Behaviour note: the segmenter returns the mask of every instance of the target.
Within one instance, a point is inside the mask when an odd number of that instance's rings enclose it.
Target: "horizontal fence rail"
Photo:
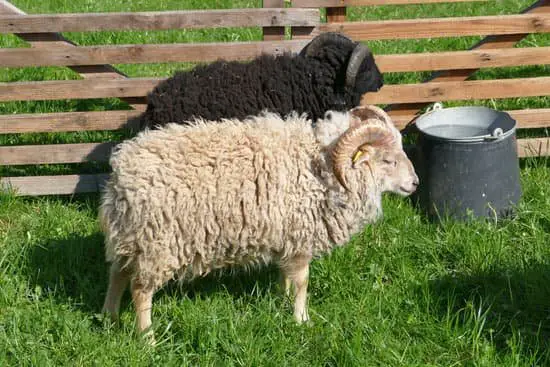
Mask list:
[[[376,104],[430,102],[446,100],[466,100],[500,98],[527,97],[550,95],[550,77],[537,77],[533,78],[506,79],[452,82],[385,85],[377,93],[366,93],[363,97],[363,103]],[[31,82],[0,83],[0,102],[8,101],[25,100],[29,101],[67,99],[85,99],[115,97],[145,97],[163,78],[132,78],[130,79],[121,79],[103,80],[99,79]]]
[[[117,64],[131,64],[165,62],[199,62],[214,61],[218,59],[243,60],[251,59],[264,53],[279,55],[289,52],[299,52],[310,40],[290,40],[285,41],[234,42],[226,43],[170,44],[121,45],[117,46],[84,46],[58,49],[22,48],[0,49],[0,67],[58,66]]]
[[[90,131],[99,130],[116,130],[125,126],[129,119],[133,119],[141,114],[141,111],[129,110],[131,111],[113,111],[79,112],[44,113],[30,114],[22,114],[0,115],[0,134],[17,133],[46,132]]]
[[[138,117],[141,113],[141,111],[130,111],[72,112],[25,114],[0,115],[0,134],[38,132],[60,132],[106,130],[116,130],[125,126],[129,120]],[[515,110],[507,111],[517,122],[519,128],[540,128],[550,126],[550,109],[527,109],[523,110]],[[398,128],[402,129],[416,117],[416,115],[397,114],[391,111],[389,113]]]
[[[489,35],[501,35],[527,33],[544,33],[550,31],[550,14],[523,14],[521,15],[509,15],[447,18],[373,21],[361,22],[327,23],[318,25],[321,32],[341,32],[356,40],[413,39]]]
[[[55,50],[26,48],[0,49],[0,67],[63,66],[79,65],[132,64],[166,62],[201,62],[214,61],[220,58],[235,60],[248,60],[265,53],[276,55],[299,52],[310,40],[290,40],[288,41],[277,41],[187,44],[98,46],[74,47]],[[527,47],[525,48],[509,48],[499,49],[384,55],[375,55],[376,62],[382,72],[401,72],[436,71],[458,69],[487,68],[550,64],[550,47]]]
[[[319,22],[319,9],[285,9],[273,8],[271,9],[242,9],[152,12],[120,13],[95,13],[22,15],[8,16],[0,16],[0,33],[74,32],[112,30],[156,30],[234,27],[292,26],[316,26]]]

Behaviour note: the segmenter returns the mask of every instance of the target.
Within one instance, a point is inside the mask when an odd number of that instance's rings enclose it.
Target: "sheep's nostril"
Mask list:
[[[416,177],[413,181],[413,185],[416,187],[420,186],[419,185],[419,179],[417,178]]]

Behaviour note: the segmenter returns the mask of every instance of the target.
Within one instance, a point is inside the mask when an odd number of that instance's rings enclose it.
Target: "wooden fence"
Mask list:
[[[550,32],[550,0],[540,0],[518,15],[350,22],[346,21],[346,7],[391,4],[458,2],[462,0],[295,0],[285,9],[285,0],[264,0],[264,8],[198,11],[28,15],[5,0],[0,0],[0,33],[13,33],[30,44],[30,48],[0,48],[0,67],[66,66],[81,75],[81,80],[0,83],[0,102],[117,97],[129,103],[133,110],[94,112],[90,111],[72,112],[0,115],[0,133],[59,132],[121,129],[128,119],[139,115],[146,106],[146,95],[160,79],[156,78],[129,78],[109,64],[132,64],[162,62],[205,62],[219,58],[245,60],[266,52],[277,54],[287,51],[298,52],[316,33],[330,31],[342,32],[356,40],[375,40],[471,36],[478,35],[487,37],[467,51],[381,55],[375,55],[382,72],[434,71],[433,77],[420,84],[385,85],[379,92],[366,94],[369,103],[384,104],[400,128],[411,122],[422,108],[437,101],[543,96],[550,95],[550,77],[467,81],[480,68],[549,64],[550,47],[514,48],[515,44],[531,33]],[[252,42],[78,46],[59,33],[75,31],[195,29],[219,27],[263,27],[264,41]],[[4,146],[0,147],[0,165],[65,164],[107,160],[114,142],[98,143]],[[94,174],[78,175],[6,177],[0,179],[1,185],[13,188],[21,195],[67,194],[96,191],[108,175],[104,171]],[[550,127],[550,108],[509,111],[522,128]],[[519,152],[521,157],[550,155],[550,138],[518,139]],[[326,8],[326,22],[320,22],[320,7]],[[291,27],[291,39],[285,39],[285,27]]]

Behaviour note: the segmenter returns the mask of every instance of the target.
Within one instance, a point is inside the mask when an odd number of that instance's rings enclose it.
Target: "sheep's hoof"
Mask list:
[[[154,332],[152,328],[150,328],[141,333],[141,339],[149,345],[153,347],[157,346],[156,345],[156,340],[154,334]]]
[[[299,314],[295,314],[295,319],[298,325],[311,325],[312,323],[307,312],[307,310],[305,313]]]

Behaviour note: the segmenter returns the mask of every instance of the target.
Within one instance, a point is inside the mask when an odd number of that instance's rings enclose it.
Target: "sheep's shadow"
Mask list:
[[[64,239],[57,239],[47,240],[30,250],[28,265],[23,271],[29,283],[31,289],[40,288],[43,295],[49,295],[58,303],[70,304],[87,313],[96,314],[100,312],[107,289],[108,281],[109,264],[105,262],[104,249],[104,236],[98,232],[87,236],[74,235]],[[225,271],[215,272],[203,278],[196,279],[188,283],[175,281],[169,283],[155,294],[155,298],[161,297],[166,294],[177,297],[193,299],[197,297],[203,298],[222,292],[229,294],[235,301],[242,298],[251,299],[256,292],[271,292],[278,279],[278,270],[273,266],[265,267],[248,269],[236,268],[231,272]],[[125,292],[124,300],[122,305],[123,309],[129,308],[130,298],[129,292]]]
[[[418,299],[426,299],[427,291],[437,317],[443,323],[451,321],[459,327],[467,327],[481,326],[481,330],[475,331],[492,340],[499,353],[509,353],[511,348],[507,345],[511,339],[521,334],[523,347],[532,352],[550,350],[550,278],[550,264],[532,264],[521,270],[500,269],[488,272],[447,276],[431,281],[428,288],[419,289],[418,292],[424,295]],[[538,356],[546,361],[540,365],[550,362],[550,352]],[[473,321],[477,315],[479,320]]]

